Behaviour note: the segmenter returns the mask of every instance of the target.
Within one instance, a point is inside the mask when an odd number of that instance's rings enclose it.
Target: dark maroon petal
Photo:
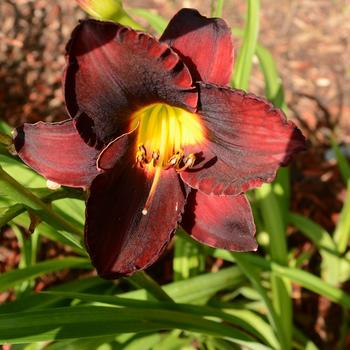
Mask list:
[[[86,142],[90,144],[104,145],[127,131],[130,125],[130,117],[133,112],[146,105],[158,102],[166,102],[172,105],[192,110],[196,108],[198,96],[192,84],[192,79],[189,71],[177,54],[164,43],[160,43],[151,36],[111,22],[102,22],[94,20],[87,20],[80,23],[74,31],[71,39],[67,46],[68,65],[66,69],[64,82],[66,105],[71,117],[77,118],[77,128]]]
[[[68,120],[60,123],[49,123],[39,122],[35,124],[25,124],[21,127],[16,129],[14,140],[16,150],[20,158],[28,165],[36,171],[48,179],[62,185],[77,187],[88,187],[91,183],[94,177],[99,173],[96,166],[96,161],[99,151],[85,144],[74,127],[72,120]]]
[[[252,94],[247,94],[243,91],[218,87],[208,84],[199,84],[200,96],[200,105],[198,113],[206,130],[206,140],[201,144],[194,147],[187,147],[186,152],[200,153],[201,157],[193,169],[181,173],[182,179],[190,186],[208,194],[238,194],[260,185],[264,182],[272,182],[279,166],[286,165],[295,153],[305,149],[305,140],[299,129],[291,122],[287,122],[282,111],[274,107],[267,101]]]
[[[171,19],[160,40],[166,42],[178,53],[190,70],[195,80],[216,83],[221,85],[225,85],[229,83],[232,72],[234,53],[231,33],[230,29],[224,20],[217,18],[208,18],[201,15],[197,10],[191,9],[182,9]]]
[[[192,190],[188,198],[181,226],[195,239],[200,242],[212,247],[225,249],[233,251],[249,251],[257,249],[257,244],[254,238],[255,234],[255,227],[252,212],[248,201],[245,195],[229,196],[223,196],[207,195],[198,191]]]
[[[110,279],[123,275],[129,275],[139,270],[146,268],[158,259],[167,245],[179,221],[185,202],[185,191],[184,186],[176,172],[172,170],[162,171],[146,213],[144,209],[153,183],[153,174],[129,162],[118,162],[114,169],[99,176],[93,181],[89,198],[87,202],[87,215],[85,231],[85,242],[93,263],[101,277]]]

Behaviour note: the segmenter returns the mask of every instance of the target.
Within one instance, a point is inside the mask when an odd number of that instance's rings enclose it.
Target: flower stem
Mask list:
[[[128,278],[128,281],[140,288],[144,288],[147,291],[154,297],[158,300],[161,301],[173,302],[173,300],[162,288],[156,281],[143,271],[139,271],[132,276]]]
[[[71,223],[52,210],[49,205],[46,204],[40,199],[36,196],[28,189],[23,186],[8,174],[0,167],[0,187],[1,195],[7,196],[13,200],[17,203],[20,203],[31,209],[36,215],[46,222],[50,223],[50,224],[58,229],[61,229],[73,233],[81,235],[81,230]]]

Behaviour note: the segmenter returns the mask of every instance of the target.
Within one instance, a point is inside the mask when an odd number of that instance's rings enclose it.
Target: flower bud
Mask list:
[[[125,15],[121,0],[77,0],[77,1],[81,8],[85,11],[90,15],[95,18],[103,20],[113,20],[115,21],[119,18]]]
[[[108,20],[112,21],[117,22],[123,25],[129,26],[137,30],[142,30],[143,28],[128,15],[124,9],[122,4],[122,0],[77,0],[80,7],[91,16],[97,19],[102,20]]]

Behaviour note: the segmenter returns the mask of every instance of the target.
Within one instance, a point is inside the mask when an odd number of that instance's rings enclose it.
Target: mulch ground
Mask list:
[[[302,0],[296,1],[262,0],[260,42],[272,52],[284,83],[289,111],[288,116],[301,127],[309,142],[308,151],[298,157],[293,167],[293,196],[291,206],[294,211],[310,217],[332,233],[346,192],[329,145],[329,137],[332,133],[342,145],[350,144],[350,34],[350,6],[348,0]],[[0,0],[0,117],[15,126],[25,122],[34,122],[39,120],[58,121],[67,118],[62,95],[61,80],[64,63],[64,46],[78,19],[86,17],[73,1],[39,0]],[[295,301],[296,322],[324,349],[335,349],[342,320],[341,311],[325,300],[305,291],[298,291]],[[196,7],[209,16],[210,1],[194,0],[188,1],[132,0],[124,1],[126,7],[146,7],[168,18],[182,7]],[[9,230],[4,230],[0,236],[0,272],[7,271],[17,266],[19,259],[19,250],[14,234]],[[243,27],[246,0],[225,1],[223,16],[233,27]],[[299,254],[315,248],[297,232],[292,232],[290,244]],[[255,68],[251,82],[251,90],[256,93],[263,94],[263,79]],[[318,274],[320,258],[315,251],[309,265],[304,268]],[[50,247],[56,256],[64,253],[61,247]],[[46,281],[38,281],[41,287],[54,283],[55,279]],[[0,296],[0,303],[12,296],[3,292]],[[66,274],[56,277],[57,282],[70,276]],[[241,42],[236,37],[235,44],[238,49]]]

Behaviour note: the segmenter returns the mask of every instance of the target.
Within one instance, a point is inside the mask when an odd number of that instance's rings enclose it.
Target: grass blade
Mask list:
[[[162,17],[148,10],[141,8],[131,8],[127,10],[134,16],[137,16],[146,20],[149,24],[158,34],[162,34],[165,29],[167,25],[167,21]]]
[[[347,195],[337,224],[335,230],[333,237],[335,243],[340,254],[344,254],[348,246],[349,241],[350,237],[350,179],[348,179],[347,184]]]
[[[139,271],[127,279],[129,281],[133,284],[134,284],[139,288],[143,288],[158,300],[162,301],[173,302],[172,298],[168,295],[156,281],[143,271]]]
[[[350,165],[344,154],[341,151],[335,138],[331,136],[330,140],[332,148],[335,154],[339,169],[344,182],[346,185],[350,177]]]
[[[88,306],[66,307],[10,314],[0,315],[0,343],[19,343],[50,340],[58,340],[104,336],[122,333],[153,331],[172,329],[181,329],[224,338],[253,350],[258,344],[242,332],[221,322],[211,321],[188,313],[158,309],[120,308]],[[272,349],[261,344],[260,349]]]
[[[31,280],[41,275],[51,272],[61,270],[67,268],[71,268],[90,269],[91,265],[88,259],[80,258],[72,258],[53,259],[48,261],[42,262],[36,264],[23,269],[19,269],[7,272],[0,275],[0,291],[3,291],[16,285],[22,282]]]
[[[10,176],[0,167],[0,185],[1,193],[6,195],[16,202],[24,205],[30,208],[36,214],[42,219],[47,222],[60,229],[62,229],[72,233],[81,234],[80,229],[75,226],[68,221],[63,218],[55,212],[46,204],[36,196],[28,189],[23,186],[13,178]]]
[[[255,52],[258,38],[259,30],[259,24],[260,0],[248,0],[248,10],[247,14],[246,23],[242,40],[242,45],[240,50],[238,56],[235,67],[235,70],[232,83],[234,87],[242,89],[247,91],[251,71],[252,67],[253,59]]]

